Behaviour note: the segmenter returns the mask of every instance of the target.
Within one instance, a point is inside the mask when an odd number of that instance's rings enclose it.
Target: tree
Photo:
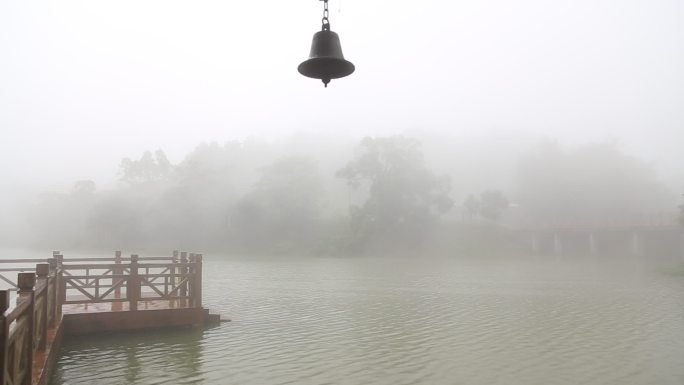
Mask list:
[[[503,212],[509,205],[508,199],[499,190],[490,190],[482,192],[479,196],[472,195],[472,194],[467,197],[463,204],[464,213],[467,219],[471,221],[477,216],[493,222],[497,221]]]
[[[173,167],[162,150],[156,150],[154,156],[150,151],[146,151],[139,160],[132,160],[129,158],[124,158],[121,162],[120,166],[121,172],[121,176],[120,180],[129,184],[134,185],[153,182],[163,179],[171,173]]]
[[[262,249],[267,246],[272,251],[277,252],[300,251],[315,239],[317,225],[320,215],[322,200],[322,182],[315,163],[307,158],[292,157],[281,159],[261,169],[261,175],[253,190],[240,200],[233,211],[231,222],[241,238],[242,242],[251,248]]]
[[[72,194],[82,197],[91,196],[95,193],[96,189],[96,185],[94,181],[90,180],[81,180],[74,183]]]
[[[611,142],[586,146],[570,150],[563,148],[555,143],[543,143],[522,159],[519,165],[518,182],[520,207],[532,220],[550,222],[581,222],[599,220],[617,220],[663,209],[672,204],[672,197],[649,165],[640,160],[625,154],[616,143]]]
[[[480,203],[478,210],[479,215],[484,218],[493,222],[498,220],[503,212],[509,205],[508,199],[500,191],[492,190],[481,193],[479,201]]]
[[[473,221],[478,214],[480,207],[480,202],[476,196],[471,194],[466,199],[463,204],[463,212],[468,221]]]
[[[82,180],[74,183],[70,192],[59,192],[55,191],[43,193],[33,205],[28,215],[28,219],[32,229],[31,233],[35,238],[36,246],[44,246],[50,244],[59,244],[72,247],[77,246],[84,246],[92,229],[87,225],[89,216],[93,209],[97,205],[98,196],[95,183],[90,180]]]
[[[360,143],[355,158],[336,173],[337,177],[345,179],[351,188],[358,188],[363,185],[368,186],[368,196],[363,206],[353,206],[351,212],[351,222],[355,243],[364,244],[372,240],[393,242],[414,241],[426,232],[439,215],[450,209],[453,203],[449,196],[450,180],[445,176],[436,176],[426,168],[418,140],[400,136],[375,138],[366,137]]]

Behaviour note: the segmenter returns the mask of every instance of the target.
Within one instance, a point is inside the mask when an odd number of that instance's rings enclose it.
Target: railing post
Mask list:
[[[140,281],[138,275],[138,258],[139,258],[137,254],[131,255],[130,269],[130,273],[128,278],[127,289],[127,293],[129,301],[129,311],[136,311],[138,308],[138,303],[141,294],[140,289]]]
[[[186,298],[188,293],[188,287],[187,280],[182,281],[188,277],[188,269],[187,265],[188,261],[187,256],[187,252],[181,252],[181,262],[184,266],[181,267],[181,279],[180,277],[182,283],[179,291],[181,298],[180,304],[183,307],[187,306],[187,302],[188,302]]]
[[[189,262],[191,266],[187,269],[190,276],[189,281],[189,289],[188,287],[189,295],[189,307],[193,308],[197,307],[197,284],[196,286],[197,280],[197,254],[193,253],[189,253]]]
[[[43,291],[42,296],[43,300],[39,312],[42,315],[35,320],[40,337],[39,342],[38,349],[45,350],[47,345],[48,319],[48,277],[50,268],[50,264],[37,264],[36,269],[37,279],[43,282]]]
[[[598,252],[596,237],[594,233],[595,232],[590,232],[589,235],[589,253],[591,256],[595,256],[599,253]]]
[[[179,262],[179,252],[178,250],[174,250],[172,256],[172,262],[170,282],[171,282],[169,291],[173,290],[173,288],[177,285],[178,281],[177,277],[178,271],[176,264],[180,263]],[[175,301],[171,299],[170,300],[169,304],[172,308],[176,306],[176,301]]]
[[[202,308],[202,258],[203,258],[202,254],[195,254],[195,265],[194,270],[195,268],[194,287],[194,307],[198,308]]]
[[[57,265],[56,286],[58,289],[56,292],[56,312],[57,322],[60,322],[62,315],[62,307],[66,299],[66,282],[64,278],[64,274],[63,255],[58,253],[55,257]]]
[[[34,293],[34,288],[36,280],[36,273],[18,273],[18,288],[19,288],[17,301],[22,300],[29,301],[29,304],[26,315],[27,319],[27,340],[24,346],[25,352],[27,356],[26,369],[22,385],[32,385],[33,360],[35,324],[34,309],[35,302]],[[18,356],[14,359],[20,359]]]
[[[188,292],[189,299],[188,300],[188,306],[192,308],[194,307],[195,297],[194,299],[195,287],[194,283],[195,279],[195,271],[194,267],[195,259],[195,253],[188,253],[188,261],[190,265],[188,268],[189,283]]]
[[[10,300],[10,292],[7,290],[1,290],[0,293],[0,384],[6,384],[5,374],[7,369],[7,360],[8,350],[7,340],[9,332],[9,324],[6,322],[4,314],[7,309],[8,311]]]
[[[48,259],[49,267],[50,272],[49,275],[52,279],[48,278],[48,284],[49,286],[47,294],[49,303],[48,310],[50,312],[49,317],[49,326],[54,328],[57,324],[57,309],[58,299],[57,295],[58,291],[58,278],[57,274],[58,272],[57,261],[54,257]]]
[[[122,261],[122,252],[118,249],[115,253],[115,257],[114,262],[116,265],[120,265]],[[117,286],[114,291],[115,298],[121,298],[121,287]],[[113,275],[119,275],[123,274],[123,269],[119,267],[112,270]],[[112,285],[120,285],[120,282],[124,279],[120,278],[115,278],[117,279],[112,279]]]

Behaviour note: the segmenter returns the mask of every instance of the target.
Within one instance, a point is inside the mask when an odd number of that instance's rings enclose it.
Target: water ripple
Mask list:
[[[309,384],[313,385],[418,384],[684,384],[684,292],[680,283],[665,277],[608,278],[598,273],[555,264],[467,264],[456,261],[437,261],[432,264],[418,261],[371,259],[260,260],[208,259],[205,277],[205,305],[234,320],[212,329],[167,331],[107,335],[94,338],[68,338],[51,384],[141,384],[231,384],[248,385]]]

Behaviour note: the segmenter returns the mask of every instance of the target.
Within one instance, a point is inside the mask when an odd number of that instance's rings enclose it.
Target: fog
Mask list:
[[[340,34],[345,56],[356,64],[357,72],[324,88],[319,82],[299,76],[295,67],[307,56],[312,35],[320,26],[320,2],[42,1],[30,3],[10,0],[0,4],[0,153],[2,247],[110,249],[114,247],[153,249],[173,246],[236,252],[320,254],[371,253],[373,240],[390,245],[401,239],[428,247],[443,243],[448,226],[475,226],[518,230],[550,223],[632,221],[637,217],[676,216],[684,183],[682,147],[684,143],[684,29],[681,25],[684,7],[680,1],[466,2],[421,2],[339,1],[331,2],[331,27]],[[387,184],[367,163],[398,170]],[[494,214],[479,201],[500,200]],[[451,245],[438,248],[451,254]]]
[[[324,1],[130,0],[0,0],[0,265],[1,382],[98,385],[179,383],[260,385],[283,384],[398,385],[683,384],[684,364],[684,0],[539,0],[416,1],[330,0],[329,20],[355,73],[327,84],[298,74],[298,65],[308,58],[313,34],[321,30]]]

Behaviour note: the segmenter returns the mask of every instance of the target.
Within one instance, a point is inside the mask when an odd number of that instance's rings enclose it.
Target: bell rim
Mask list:
[[[345,66],[344,70],[341,75],[336,76],[332,76],[328,79],[337,79],[345,77],[350,75],[355,72],[355,65],[351,62],[345,59],[341,58],[319,57],[310,58],[299,64],[298,68],[298,72],[302,75],[306,77],[317,79],[322,79],[318,77],[311,76],[303,72],[302,68],[306,65],[317,62],[329,60],[334,60],[342,62]]]

